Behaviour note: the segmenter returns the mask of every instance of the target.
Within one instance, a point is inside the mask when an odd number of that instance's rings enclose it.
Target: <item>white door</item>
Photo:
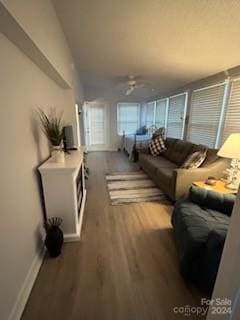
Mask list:
[[[106,137],[106,113],[105,106],[103,105],[88,105],[86,111],[86,120],[87,126],[86,130],[87,136],[87,146],[89,151],[105,150],[107,148]]]

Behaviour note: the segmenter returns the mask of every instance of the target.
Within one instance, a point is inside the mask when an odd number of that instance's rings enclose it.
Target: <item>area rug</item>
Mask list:
[[[134,172],[115,172],[106,175],[107,184],[110,198],[112,205],[118,205],[130,203],[159,201],[166,200],[166,196],[164,194],[146,174],[142,171],[138,171]]]

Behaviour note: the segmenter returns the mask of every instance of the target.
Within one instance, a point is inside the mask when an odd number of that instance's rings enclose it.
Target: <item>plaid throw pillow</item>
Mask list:
[[[207,149],[204,150],[195,152],[193,154],[189,155],[185,161],[182,165],[181,168],[190,169],[199,168],[204,161],[206,157],[207,151]]]
[[[150,142],[149,146],[150,152],[153,156],[157,156],[158,155],[166,150],[166,148],[163,138],[160,136],[158,136]]]

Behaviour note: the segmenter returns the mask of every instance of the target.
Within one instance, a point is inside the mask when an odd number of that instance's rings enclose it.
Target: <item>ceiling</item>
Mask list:
[[[116,77],[127,75],[141,75],[144,81],[148,83],[148,88],[137,89],[130,99],[141,100],[173,90],[188,83],[240,64],[240,1],[232,0],[105,0],[52,0],[58,15],[70,47],[85,90],[87,100],[104,99],[124,99],[124,87],[115,81]]]

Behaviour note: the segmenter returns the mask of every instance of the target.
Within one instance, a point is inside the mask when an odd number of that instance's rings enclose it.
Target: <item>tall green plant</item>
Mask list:
[[[41,123],[41,127],[46,136],[50,142],[53,146],[57,146],[61,145],[63,138],[64,135],[63,130],[64,125],[63,120],[63,114],[57,115],[56,110],[57,109],[51,109],[50,113],[46,114],[43,110],[39,108],[38,111],[38,115]]]

